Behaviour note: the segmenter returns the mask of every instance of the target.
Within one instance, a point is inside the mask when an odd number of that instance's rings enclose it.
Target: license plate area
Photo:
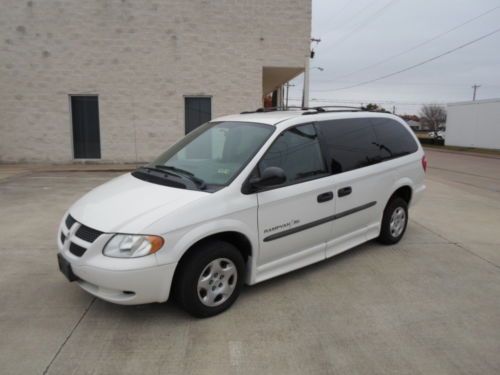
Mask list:
[[[59,270],[65,275],[65,277],[71,282],[78,280],[78,277],[74,274],[72,270],[71,265],[61,254],[57,254]]]

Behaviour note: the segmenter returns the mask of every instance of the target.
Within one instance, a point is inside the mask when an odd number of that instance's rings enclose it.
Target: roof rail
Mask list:
[[[244,111],[239,114],[247,114],[263,112],[283,111],[292,110],[299,110],[306,111],[301,114],[303,115],[309,115],[322,113],[327,112],[353,112],[357,111],[364,112],[362,111],[370,112],[391,113],[388,111],[383,111],[379,110],[377,111],[366,108],[368,107],[360,106],[329,105],[327,106],[303,107],[299,106],[277,107],[263,107],[259,108],[254,111]]]
[[[265,112],[284,111],[291,110],[289,109],[296,110],[302,110],[303,108],[299,106],[290,106],[286,107],[261,107],[253,111],[244,111],[239,114],[247,114]]]
[[[301,115],[309,115],[322,113],[329,112],[349,112],[362,111],[366,111],[366,108],[362,107],[348,106],[330,105],[332,106],[323,106],[309,107],[304,109],[308,110]]]
[[[357,106],[346,106],[333,105],[329,106],[323,106],[313,107],[307,108],[307,112],[304,112],[303,115],[309,115],[327,112],[367,112],[388,113],[392,113],[386,110],[373,110],[363,106],[355,107]],[[332,110],[328,110],[328,108],[333,108]],[[314,111],[316,112],[311,112],[311,110]]]

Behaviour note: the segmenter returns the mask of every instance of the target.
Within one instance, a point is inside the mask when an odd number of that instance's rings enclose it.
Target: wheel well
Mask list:
[[[412,195],[412,191],[411,187],[407,186],[403,186],[399,188],[391,195],[389,201],[393,199],[395,197],[399,197],[403,199],[409,204],[411,200]]]
[[[178,271],[182,268],[183,264],[192,254],[196,252],[200,244],[213,240],[219,240],[227,242],[233,244],[241,253],[244,259],[245,263],[247,263],[249,258],[252,254],[252,247],[250,242],[246,236],[238,232],[229,231],[214,234],[201,239],[195,243],[184,253],[179,261],[174,273],[173,283],[175,284],[178,275]]]

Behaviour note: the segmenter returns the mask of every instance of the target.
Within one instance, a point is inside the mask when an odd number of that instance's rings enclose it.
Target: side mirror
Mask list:
[[[262,173],[261,178],[254,178],[249,181],[251,187],[255,189],[264,188],[278,185],[283,184],[287,180],[285,172],[281,168],[277,167],[267,167]]]

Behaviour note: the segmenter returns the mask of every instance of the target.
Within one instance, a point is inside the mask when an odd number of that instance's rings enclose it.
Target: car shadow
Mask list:
[[[260,300],[261,295],[270,291],[276,290],[277,293],[284,288],[289,283],[294,282],[298,279],[307,277],[314,274],[350,261],[357,257],[363,256],[366,252],[377,250],[378,248],[385,249],[385,246],[378,246],[376,241],[369,241],[330,258],[284,274],[254,285],[245,285],[239,297],[240,301],[247,303],[251,303],[252,299]],[[145,315],[150,321],[170,323],[168,324],[192,321],[199,321],[199,319],[191,316],[185,312],[176,304],[175,300],[170,299],[164,303],[157,303],[138,305],[119,305],[96,299],[94,310],[99,310],[99,313],[116,317],[119,315],[120,319],[132,324],[143,324]]]

